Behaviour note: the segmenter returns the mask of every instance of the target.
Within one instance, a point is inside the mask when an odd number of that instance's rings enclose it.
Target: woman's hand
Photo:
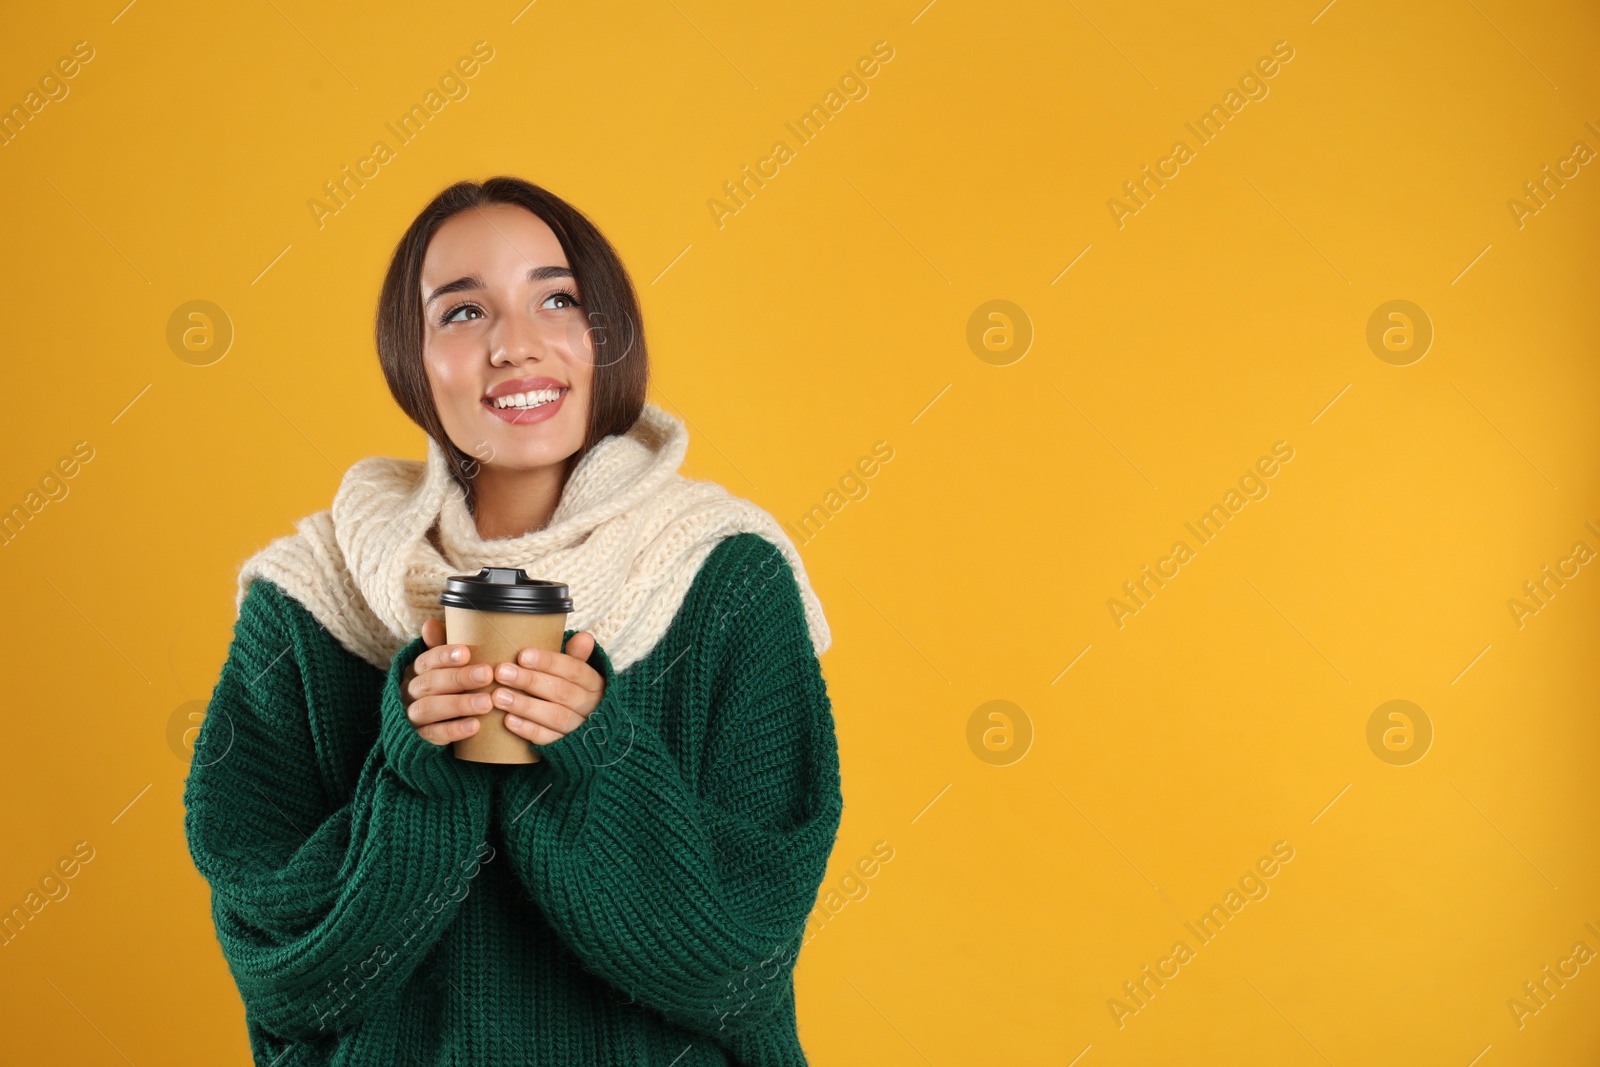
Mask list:
[[[489,694],[471,692],[491,682],[491,667],[486,664],[468,664],[471,652],[465,645],[445,645],[445,628],[442,620],[430,619],[424,622],[421,634],[428,648],[408,666],[401,683],[401,696],[408,718],[420,736],[436,745],[445,745],[472,735],[481,727],[479,717],[493,707]]]
[[[595,644],[594,634],[584,630],[568,639],[566,653],[529,648],[520,651],[517,664],[501,663],[495,668],[495,680],[502,684],[493,689],[493,704],[506,712],[504,724],[511,732],[535,744],[549,744],[573,731],[587,719],[603,698],[605,685],[604,677],[587,663]]]

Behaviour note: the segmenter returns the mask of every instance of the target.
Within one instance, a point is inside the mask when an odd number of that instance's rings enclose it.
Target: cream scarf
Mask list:
[[[565,583],[575,604],[566,628],[591,631],[618,671],[647,656],[671,623],[703,561],[721,540],[740,532],[756,532],[776,545],[789,562],[800,589],[810,638],[818,656],[832,644],[829,628],[795,547],[770,513],[713,482],[691,479],[677,472],[689,443],[683,423],[649,402],[627,434],[606,436],[578,463],[546,528],[510,538],[482,541],[441,448],[429,437],[426,461],[371,457],[354,463],[344,476],[331,508],[298,520],[295,533],[276,539],[247,560],[239,570],[236,605],[241,605],[252,578],[267,578],[303,604],[347,650],[385,671],[397,651],[417,636],[426,618],[444,618],[438,599],[448,575],[475,574],[484,566],[521,567],[532,577]]]

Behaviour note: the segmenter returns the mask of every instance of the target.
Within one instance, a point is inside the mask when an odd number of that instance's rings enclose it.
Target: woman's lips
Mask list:
[[[531,408],[503,408],[495,407],[492,401],[487,399],[482,401],[484,407],[493,415],[509,423],[523,425],[544,421],[554,416],[561,407],[571,389],[563,389],[557,399]]]

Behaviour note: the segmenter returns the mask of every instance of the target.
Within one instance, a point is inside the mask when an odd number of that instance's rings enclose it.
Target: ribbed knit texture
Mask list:
[[[581,727],[540,750],[543,762],[508,767],[470,763],[420,737],[404,715],[399,687],[405,668],[426,648],[420,637],[402,647],[384,673],[342,646],[302,605],[265,578],[251,583],[199,737],[184,794],[190,855],[210,885],[218,940],[243,1000],[255,1062],[274,1065],[798,1065],[806,1062],[798,1037],[792,971],[843,810],[833,713],[793,572],[779,548],[754,532],[726,537],[706,558],[666,632],[649,655],[618,673],[599,644],[588,662],[607,679],[604,699]]]

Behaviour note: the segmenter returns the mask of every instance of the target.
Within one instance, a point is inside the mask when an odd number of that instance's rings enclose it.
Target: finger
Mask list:
[[[511,714],[526,719],[564,735],[581,726],[585,719],[569,707],[546,700],[538,699],[513,689],[498,687],[493,692],[493,705]]]
[[[419,673],[452,666],[466,665],[471,662],[471,649],[465,644],[453,644],[451,645],[438,645],[423,652],[413,661],[414,668]]]
[[[536,667],[547,670],[546,663],[553,667],[565,661],[569,661],[582,667],[589,667],[589,658],[595,652],[595,635],[587,630],[583,630],[566,641],[566,650],[555,653],[543,648],[525,648],[517,654],[517,662],[525,667]]]
[[[407,718],[414,725],[419,727],[464,716],[481,716],[493,707],[488,693],[467,693],[429,696],[413,701],[406,709]]]
[[[432,648],[445,642],[446,633],[443,621],[436,619],[427,619],[421,629],[421,634],[427,647]]]
[[[577,685],[587,692],[599,692],[603,687],[603,679],[599,672],[587,663],[587,655],[581,658],[567,653],[558,653],[536,648],[527,648],[519,652],[517,663],[522,666],[564,679]],[[581,634],[568,641],[568,649],[573,648],[579,637],[586,635]],[[593,646],[593,636],[588,635],[591,653]]]
[[[418,671],[405,684],[405,695],[411,700],[437,695],[467,692],[480,688],[491,680],[493,671],[483,664],[469,665],[460,668],[440,667]]]
[[[418,735],[436,745],[445,745],[473,734],[479,729],[479,720],[475,718],[458,718],[423,726],[418,731]]]
[[[453,693],[469,692],[488,684],[492,679],[492,668],[487,664],[471,664],[461,667],[443,667],[418,673],[409,685],[408,692],[414,697]]]
[[[538,723],[508,713],[503,721],[508,730],[520,737],[536,744],[550,744],[566,735]]]
[[[585,663],[591,656],[595,643],[595,636],[590,631],[581,631],[568,640],[565,650],[565,654]]]
[[[530,670],[503,663],[495,667],[495,681],[502,685],[554,703],[576,708],[588,702],[591,692],[580,685],[542,669]],[[596,672],[597,684],[600,678]]]

